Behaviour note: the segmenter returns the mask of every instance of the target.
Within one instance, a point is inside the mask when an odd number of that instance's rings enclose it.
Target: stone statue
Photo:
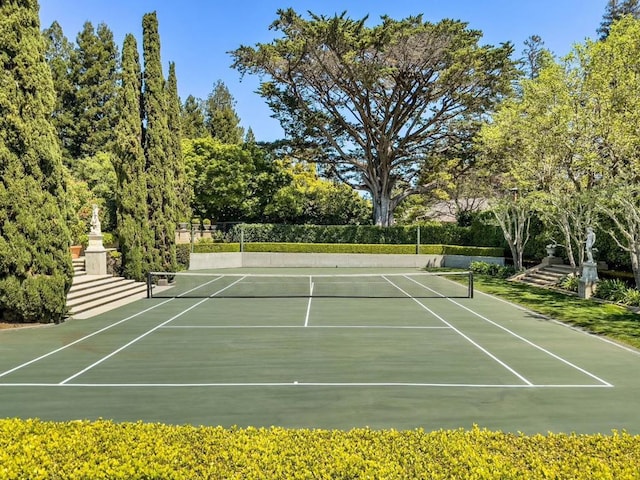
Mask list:
[[[596,239],[596,235],[591,227],[587,227],[587,235],[585,244],[586,248],[587,261],[594,264],[593,251],[593,247]]]
[[[100,235],[101,233],[101,226],[98,214],[99,212],[98,206],[94,204],[93,207],[91,222],[90,224],[91,226],[90,234],[95,235]]]

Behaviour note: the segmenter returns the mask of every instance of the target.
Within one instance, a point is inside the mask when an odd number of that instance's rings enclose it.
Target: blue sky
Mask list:
[[[541,35],[547,48],[560,57],[569,52],[572,45],[597,36],[596,32],[605,9],[606,0],[367,0],[311,0],[303,1],[245,0],[241,2],[234,0],[40,0],[41,28],[47,28],[56,19],[67,37],[74,42],[85,21],[90,21],[95,26],[103,22],[113,31],[116,43],[121,47],[125,35],[130,32],[137,37],[141,48],[141,24],[144,13],[156,11],[158,16],[162,58],[166,76],[169,62],[175,61],[180,96],[184,100],[189,94],[205,99],[218,80],[223,80],[236,100],[236,109],[244,127],[251,127],[258,141],[272,141],[282,136],[282,131],[262,99],[256,93],[258,79],[254,77],[241,78],[238,72],[230,67],[232,60],[227,52],[240,46],[270,42],[276,34],[267,28],[275,20],[277,9],[291,7],[300,13],[310,12],[326,15],[345,12],[352,18],[361,18],[368,14],[370,24],[378,23],[382,14],[397,19],[422,13],[426,20],[436,22],[443,18],[452,18],[467,22],[469,27],[483,31],[483,43],[496,45],[510,40],[518,51],[531,34]]]

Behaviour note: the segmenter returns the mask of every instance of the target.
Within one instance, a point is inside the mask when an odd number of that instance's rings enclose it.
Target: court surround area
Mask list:
[[[203,425],[271,426],[346,429],[357,427],[408,429],[470,428],[475,425],[496,430],[527,433],[548,432],[610,433],[612,429],[640,433],[637,411],[639,352],[571,328],[477,291],[470,299],[467,284],[404,269],[244,269],[203,276],[200,283],[212,282],[198,293],[174,286],[154,288],[154,296],[86,320],[71,319],[62,325],[0,331],[0,417],[40,418],[44,420],[105,419]]]

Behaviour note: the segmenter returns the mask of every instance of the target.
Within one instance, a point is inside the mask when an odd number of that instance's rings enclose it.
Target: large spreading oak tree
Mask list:
[[[466,138],[458,126],[473,124],[472,119],[481,119],[510,88],[515,69],[511,60],[512,46],[508,43],[497,47],[480,44],[481,32],[469,29],[465,23],[452,20],[430,23],[417,16],[397,21],[385,16],[379,25],[367,27],[367,18],[353,21],[344,14],[328,17],[309,14],[311,19],[305,19],[292,9],[277,11],[278,18],[270,27],[282,34],[270,43],[240,47],[231,53],[234,59],[233,66],[242,74],[256,74],[262,77],[259,93],[267,102],[293,145],[312,154],[312,160],[324,164],[326,171],[357,189],[366,191],[372,196],[374,223],[384,226],[392,224],[394,209],[409,195],[428,192],[437,186],[437,176],[429,175],[427,184],[418,181],[425,169],[437,172],[443,168],[443,150],[454,147],[458,138]]]

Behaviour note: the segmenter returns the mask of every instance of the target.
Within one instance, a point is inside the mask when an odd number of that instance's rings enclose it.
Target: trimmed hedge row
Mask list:
[[[332,479],[377,478],[400,479],[443,479],[448,478],[483,479],[505,478],[514,479],[546,478],[599,479],[639,478],[640,436],[614,432],[610,435],[547,434],[530,436],[495,432],[477,428],[470,430],[408,431],[357,429],[347,431],[238,428],[175,426],[156,424],[75,421],[64,423],[8,419],[0,421],[0,477],[4,479],[183,479],[206,478],[247,479],[253,478],[292,479]]]
[[[370,225],[296,225],[274,224],[243,224],[234,226],[229,233],[231,240],[239,243],[242,235],[245,242],[322,243],[373,244],[417,244],[417,226],[400,226],[382,227]],[[505,244],[503,238],[496,227],[484,225],[477,225],[470,227],[461,227],[455,224],[432,222],[419,225],[420,231],[420,244],[438,244],[467,246],[472,245],[480,246],[501,247]]]
[[[363,244],[303,243],[284,243],[254,242],[244,244],[244,251],[249,252],[304,253],[342,253],[365,254],[416,254],[416,245]],[[500,257],[504,255],[504,250],[500,248],[459,246],[451,245],[420,245],[420,254],[443,255],[494,256]],[[240,243],[199,243],[194,245],[194,253],[240,252]],[[188,246],[187,254],[191,246]]]

